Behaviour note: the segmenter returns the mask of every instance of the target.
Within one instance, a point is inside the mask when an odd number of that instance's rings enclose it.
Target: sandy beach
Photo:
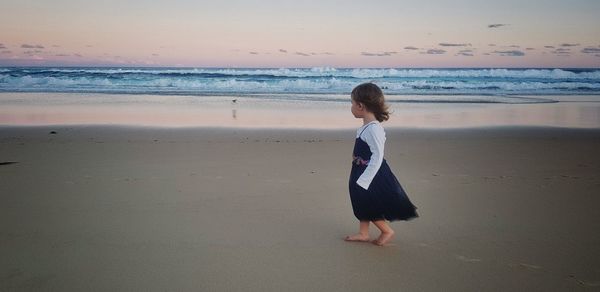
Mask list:
[[[427,292],[600,291],[600,1],[473,1],[309,1],[39,1],[3,0],[0,11],[0,292],[43,291],[186,291],[329,292],[346,291]],[[370,224],[369,239],[359,218],[412,219],[384,224]],[[377,120],[383,124],[360,128]]]
[[[357,229],[346,188],[354,130],[294,130],[276,129],[127,127],[87,126],[0,127],[0,162],[18,162],[0,165],[0,291],[339,291],[389,290],[402,291],[591,291],[600,289],[600,215],[600,130],[588,129],[509,127],[461,129],[387,129],[386,158],[421,215],[410,222],[392,222],[397,236],[389,246],[379,247],[366,243],[348,243],[341,239]]]

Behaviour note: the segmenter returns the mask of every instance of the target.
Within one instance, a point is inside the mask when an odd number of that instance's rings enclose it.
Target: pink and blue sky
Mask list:
[[[184,0],[156,1],[14,0],[2,0],[0,15],[0,66],[173,66],[196,67],[406,67],[600,67],[600,1],[590,0],[473,1],[469,0],[443,1],[301,1],[275,0],[253,1],[200,1]]]

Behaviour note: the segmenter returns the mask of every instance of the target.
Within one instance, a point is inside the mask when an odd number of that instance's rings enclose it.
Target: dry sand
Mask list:
[[[354,130],[293,130],[125,128],[100,126],[58,126],[54,127],[0,127],[0,162],[19,162],[0,166],[0,290],[5,291],[236,291],[557,291],[590,291],[600,289],[600,130],[547,128],[504,128],[453,130],[388,129],[386,157],[421,216],[409,222],[392,222],[397,237],[387,247],[345,242],[341,239],[359,228],[351,210],[347,186]]]

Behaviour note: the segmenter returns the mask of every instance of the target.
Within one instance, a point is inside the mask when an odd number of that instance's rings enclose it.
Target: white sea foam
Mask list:
[[[314,94],[348,94],[354,86],[362,82],[374,81],[383,88],[386,94],[435,94],[472,95],[485,94],[489,95],[522,94],[538,95],[543,94],[600,94],[600,70],[530,69],[368,69],[361,68],[345,69],[325,67],[317,67],[307,69],[293,68],[252,69],[212,68],[36,68],[0,68],[0,91],[83,92],[169,94],[190,94],[203,95],[215,93],[228,94],[254,94],[258,93],[271,94],[296,93]]]

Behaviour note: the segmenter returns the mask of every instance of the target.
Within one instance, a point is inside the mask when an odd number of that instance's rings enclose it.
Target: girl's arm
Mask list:
[[[361,176],[358,179],[356,183],[366,190],[368,189],[372,181],[382,164],[384,155],[384,147],[386,138],[384,130],[381,125],[375,125],[366,130],[361,137],[368,145],[372,153],[372,154],[367,167]]]

